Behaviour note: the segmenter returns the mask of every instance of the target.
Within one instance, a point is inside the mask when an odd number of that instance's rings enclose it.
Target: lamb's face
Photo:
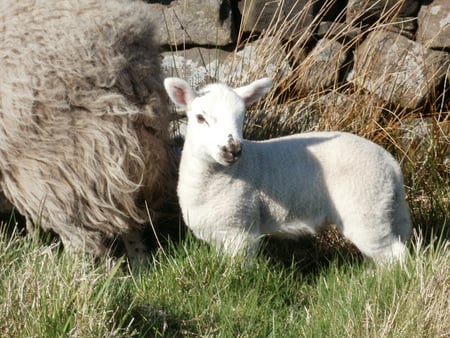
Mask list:
[[[188,134],[186,138],[186,142],[196,157],[209,162],[216,162],[225,166],[231,166],[240,158],[242,151],[242,134],[244,114],[247,106],[256,101],[271,89],[272,81],[268,78],[257,80],[248,85],[234,89],[222,84],[209,85],[198,93],[194,91],[186,81],[176,78],[165,78],[164,85],[169,96],[174,103],[186,109],[188,120]]]
[[[218,163],[225,166],[231,166],[239,160],[242,152],[242,134],[244,114],[246,109],[244,101],[234,90],[224,85],[216,84],[207,87],[194,99],[188,110],[188,124],[189,132],[195,140],[197,151],[201,153]]]

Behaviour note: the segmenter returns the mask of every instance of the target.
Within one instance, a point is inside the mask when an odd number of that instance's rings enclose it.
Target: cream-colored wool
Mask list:
[[[170,189],[172,182],[168,141],[168,106],[160,75],[159,45],[155,42],[148,9],[143,2],[119,0],[1,0],[0,5],[0,182],[2,191],[12,203],[27,219],[27,228],[38,225],[56,232],[68,249],[85,249],[99,255],[105,252],[108,243],[118,235],[137,238],[141,226],[148,218],[143,203],[144,197],[151,209],[159,208],[166,189]],[[133,251],[143,249],[137,244]]]

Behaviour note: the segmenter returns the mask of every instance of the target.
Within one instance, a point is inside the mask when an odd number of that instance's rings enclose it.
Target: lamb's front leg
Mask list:
[[[210,240],[217,249],[224,252],[232,257],[241,256],[248,258],[255,256],[257,254],[260,244],[261,235],[259,231],[259,227],[255,225],[246,227],[240,226],[235,227],[231,226],[219,228],[211,235]]]

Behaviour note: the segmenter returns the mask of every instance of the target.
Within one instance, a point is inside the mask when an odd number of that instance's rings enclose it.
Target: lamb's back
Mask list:
[[[378,145],[364,138],[346,132],[311,132],[257,142],[250,141],[250,147],[254,148],[253,165],[268,174],[275,172],[288,178],[289,174],[307,175],[311,177],[314,172],[320,171],[325,176],[360,172],[362,177],[383,171],[388,167],[395,170],[399,168],[394,158],[384,149]]]
[[[378,145],[366,139],[352,134],[340,132],[311,132],[258,142],[250,141],[244,145],[242,160],[246,167],[242,176],[247,176],[254,187],[270,198],[281,201],[291,208],[302,210],[305,202],[324,205],[331,198],[342,198],[373,186],[381,190],[385,186],[392,190],[392,186],[402,181],[399,165],[389,153]]]

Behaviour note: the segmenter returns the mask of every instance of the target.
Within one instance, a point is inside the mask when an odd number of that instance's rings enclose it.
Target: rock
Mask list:
[[[312,95],[292,102],[288,104],[272,105],[248,111],[245,126],[246,137],[257,140],[312,131],[337,130],[355,133],[380,143],[386,141],[392,126],[396,126],[397,121],[395,116],[384,101],[376,96],[363,91],[355,91],[349,87],[341,92],[333,91],[323,95]]]
[[[355,52],[353,75],[347,79],[351,81],[357,86],[364,88],[390,103],[413,109],[418,107],[430,96],[445,77],[450,60],[447,53],[430,50],[417,43],[397,34],[381,30],[377,30],[369,34],[367,38]]]
[[[165,78],[173,76],[180,77],[188,81],[194,88],[198,88],[205,85],[205,84],[217,81],[222,65],[231,53],[221,49],[215,48],[205,48],[198,47],[184,50],[162,53],[162,66]]]
[[[339,76],[341,68],[343,67],[347,59],[347,49],[340,43],[335,40],[332,40],[324,38],[319,41],[303,62],[302,67],[306,68],[305,76],[299,79],[296,84],[297,89],[305,89],[311,92],[318,92],[330,87],[340,82]]]
[[[280,29],[284,29],[280,25],[286,22],[286,20],[296,20],[296,25],[290,25],[294,28],[285,32],[286,37],[294,34],[298,34],[313,21],[316,7],[312,5],[311,1],[307,0],[289,0],[281,1],[265,0],[263,1],[241,1],[237,3],[242,16],[241,26],[244,32],[260,33],[269,29],[276,32]]]
[[[432,129],[435,122],[433,118],[424,118],[416,118],[409,120],[403,120],[399,126],[398,131],[400,135],[399,139],[402,140],[402,144],[403,148],[407,148],[412,146],[417,147],[421,143],[427,143],[432,142],[431,137],[433,133]]]
[[[282,45],[270,37],[266,37],[252,43],[246,44],[243,49],[229,56],[227,60],[218,68],[217,77],[220,81],[236,84],[247,84],[258,77],[262,77],[267,76],[272,78],[281,77],[286,77],[290,71],[290,66],[287,60],[287,56]]]
[[[245,138],[256,140],[261,140],[308,131],[317,130],[319,115],[316,103],[309,100],[304,100],[294,103],[282,105],[277,105],[267,108],[251,110],[247,112],[246,118],[244,126]]]
[[[320,125],[320,129],[335,130],[340,130],[355,133],[373,140],[377,139],[377,135],[381,125],[384,129],[390,120],[386,118],[386,104],[383,100],[372,94],[362,91],[355,91],[347,89],[342,92],[332,91],[324,95],[319,96],[316,101],[320,117],[319,121]]]
[[[336,129],[336,127],[340,129],[343,127],[347,128],[352,126],[354,122],[354,111],[362,111],[359,109],[359,103],[360,97],[356,95],[351,95],[334,91],[329,92],[329,93],[319,96],[317,100],[317,108],[320,112],[321,119],[321,123],[325,126],[331,129]]]
[[[408,38],[409,39],[414,40],[417,29],[418,24],[417,23],[417,18],[415,17],[408,17],[404,16],[406,17],[398,17],[391,20],[388,25],[385,25],[383,29],[400,34]]]
[[[435,0],[428,5],[423,5],[420,10],[418,16],[418,22],[417,41],[425,45],[426,47],[439,49],[450,48],[450,2],[447,0]]]
[[[347,4],[347,11],[346,22],[349,24],[354,25],[358,23],[367,24],[372,24],[381,18],[389,19],[395,17],[402,17],[415,16],[420,6],[420,0],[349,0]]]
[[[219,49],[195,48],[177,52],[163,52],[162,65],[165,77],[174,76],[180,77],[186,80],[195,88],[200,87],[208,83],[220,81],[221,82],[237,84],[241,83],[245,84],[255,79],[255,75],[261,77],[266,76],[274,78],[278,76],[282,77],[288,75],[290,67],[287,61],[287,57],[282,46],[276,43],[274,48],[274,38],[268,38],[270,41],[270,45],[265,39],[261,39],[253,43],[249,43],[241,50],[233,52],[228,52]]]
[[[224,46],[232,42],[231,35],[231,13],[222,20],[220,2],[216,0],[175,0],[166,5],[159,3],[152,3],[148,4],[149,8],[153,15],[152,22],[157,31],[160,41],[162,45],[201,45]],[[165,4],[169,1],[161,1]]]
[[[350,41],[354,39],[363,32],[360,27],[349,26],[348,24],[344,23],[329,21],[324,21],[319,24],[318,28],[314,34],[319,38],[338,39],[336,40]]]
[[[297,99],[329,89],[335,84],[346,86],[343,78],[353,83],[360,96],[365,91],[376,94],[378,99],[401,108],[415,109],[432,97],[442,96],[442,81],[444,77],[450,78],[449,55],[450,3],[446,0],[436,0],[422,7],[419,14],[420,26],[417,32],[417,16],[422,0],[349,0],[345,2],[330,0],[239,1],[235,0],[182,0],[153,1],[145,0],[155,13],[155,23],[164,39],[165,48],[182,49],[187,45],[186,51],[164,53],[162,64],[167,76],[179,76],[186,79],[195,87],[218,81],[236,85],[247,83],[258,77],[267,76],[273,77],[279,88],[288,88],[287,93],[297,95]],[[254,41],[243,46],[227,45],[238,28],[232,25],[231,21],[242,24],[241,32],[254,33]],[[383,27],[383,33],[370,33],[374,28],[373,23]],[[354,53],[354,67],[348,76],[351,58]],[[442,49],[448,52],[435,52],[431,48]],[[412,41],[417,34],[419,44]],[[217,48],[202,48],[218,44]],[[229,51],[235,47],[236,51]]]

